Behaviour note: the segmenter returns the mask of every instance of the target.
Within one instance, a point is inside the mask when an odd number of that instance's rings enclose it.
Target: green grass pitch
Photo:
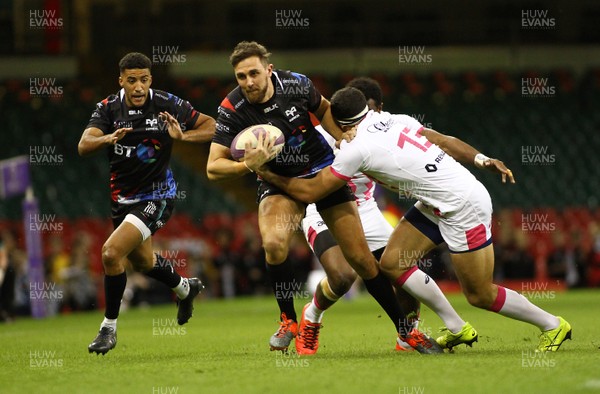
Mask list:
[[[11,324],[0,325],[1,366],[0,371],[0,393],[305,393],[384,393],[397,394],[436,393],[553,393],[600,392],[600,343],[598,326],[600,291],[585,290],[560,293],[546,292],[533,299],[536,304],[567,319],[573,327],[573,340],[565,342],[559,352],[542,355],[534,353],[539,333],[535,327],[471,307],[460,294],[449,295],[449,299],[464,319],[471,322],[481,335],[472,348],[459,346],[453,354],[426,356],[415,353],[398,353],[394,351],[395,337],[393,326],[373,299],[365,295],[341,302],[325,314],[318,355],[311,357],[299,357],[293,352],[286,355],[268,350],[268,338],[276,330],[277,305],[272,297],[238,299],[229,301],[213,301],[197,300],[194,317],[182,328],[176,325],[174,305],[125,311],[119,318],[117,347],[104,356],[87,353],[87,345],[95,335],[102,317],[100,312],[74,314],[41,320],[21,319]],[[435,336],[442,324],[438,317],[424,307],[420,329]],[[297,299],[296,308],[299,312],[307,299]]]

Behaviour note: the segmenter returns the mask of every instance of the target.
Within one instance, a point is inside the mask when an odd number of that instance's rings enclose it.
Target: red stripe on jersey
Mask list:
[[[346,176],[338,172],[332,167],[330,167],[332,174],[338,178],[339,178],[347,182],[351,180],[351,177]]]
[[[307,234],[307,240],[311,247],[312,248],[314,249],[314,242],[316,238],[317,234],[316,230],[312,227],[309,227]]]
[[[117,200],[118,202],[118,196],[121,191],[121,189],[117,189],[115,181],[116,177],[116,173],[111,173],[110,183],[111,195],[112,200],[116,202]]]
[[[309,115],[312,125],[315,127],[321,124],[318,118],[311,112],[309,112]]]
[[[498,286],[497,287],[498,291],[497,296],[494,302],[490,307],[489,310],[495,312],[499,312],[502,308],[505,302],[506,298],[506,291],[504,287]]]
[[[105,106],[106,106],[108,102],[108,98],[106,98],[102,100],[101,103]]]
[[[233,112],[237,112],[236,111],[234,107],[227,97],[221,102],[220,106],[221,106],[228,109],[232,110]]]
[[[487,241],[486,236],[486,229],[483,223],[465,232],[469,249],[473,249],[479,247]]]

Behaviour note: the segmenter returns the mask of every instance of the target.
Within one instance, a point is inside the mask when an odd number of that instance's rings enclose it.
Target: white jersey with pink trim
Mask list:
[[[376,183],[361,172],[357,172],[347,183],[355,195],[358,207],[359,218],[360,217],[367,242],[371,251],[375,251],[386,246],[388,240],[393,230],[393,228],[385,219],[378,207],[374,195]],[[313,203],[307,206],[305,217],[302,222],[302,226],[309,245],[313,248],[313,243],[317,235],[328,229]],[[335,139],[318,125],[317,129],[336,152],[335,145]]]
[[[348,184],[355,196],[358,206],[373,198],[376,186],[375,182],[367,177],[366,175],[359,171],[351,177],[353,179],[348,180]],[[323,136],[326,141],[332,148],[337,155],[337,150],[335,146],[335,139],[320,126],[315,127]],[[308,207],[315,208],[310,206],[315,205],[312,204]]]
[[[464,205],[478,181],[468,170],[437,146],[428,141],[420,132],[424,128],[417,120],[407,115],[394,115],[387,112],[379,113],[370,110],[365,119],[360,124],[355,139],[349,143],[343,142],[331,168],[333,174],[349,182],[357,172],[361,172],[390,190],[397,192],[404,198],[414,198],[431,207],[437,215],[442,216],[446,213],[455,211]]]

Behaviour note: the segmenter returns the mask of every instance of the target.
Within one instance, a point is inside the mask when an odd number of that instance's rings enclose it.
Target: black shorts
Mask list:
[[[320,212],[336,205],[351,201],[355,201],[355,196],[348,185],[345,185],[315,203],[318,212]],[[283,195],[291,197],[282,190],[267,182],[259,179],[259,185],[257,191],[257,203],[259,203],[266,197],[274,195]]]
[[[174,199],[167,199],[165,200],[155,200],[143,201],[132,204],[120,204],[113,201],[111,205],[111,210],[113,225],[115,229],[120,225],[128,214],[130,214],[136,217],[143,222],[145,226],[149,229],[152,235],[159,229],[165,225],[172,213],[174,206]]]

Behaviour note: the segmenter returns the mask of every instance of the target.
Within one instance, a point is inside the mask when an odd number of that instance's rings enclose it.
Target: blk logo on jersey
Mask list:
[[[274,103],[274,104],[264,109],[264,113],[268,113],[274,110],[274,109],[278,109],[279,108],[277,104],[278,103]]]

